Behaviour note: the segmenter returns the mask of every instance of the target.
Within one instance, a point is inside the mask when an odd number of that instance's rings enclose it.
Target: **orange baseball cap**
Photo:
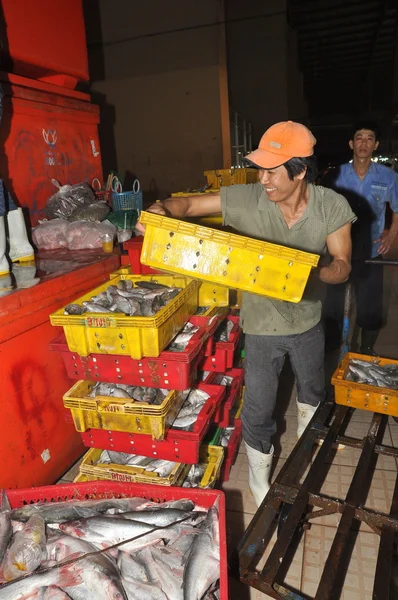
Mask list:
[[[302,124],[291,121],[277,123],[272,126],[265,132],[260,141],[258,149],[250,153],[245,158],[257,166],[267,169],[271,169],[281,165],[294,157],[307,157],[313,155],[316,142],[315,138],[309,129]]]

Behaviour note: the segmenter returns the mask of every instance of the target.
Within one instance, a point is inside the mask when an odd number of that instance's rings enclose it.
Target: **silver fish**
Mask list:
[[[105,307],[109,308],[111,303],[109,300],[108,294],[105,291],[100,293],[96,296],[93,296],[90,301],[94,303],[99,304]]]
[[[192,465],[188,474],[184,482],[182,487],[191,487],[195,488],[200,486],[200,483],[203,477],[206,470],[206,465],[199,463],[195,465]]]
[[[114,299],[114,302],[110,308],[113,312],[118,312],[126,314],[130,314],[131,306],[128,299],[118,296],[118,297]]]
[[[144,565],[133,556],[125,552],[120,551],[118,555],[117,565],[119,570],[121,574],[122,579],[137,579],[141,581],[148,582],[148,575]]]
[[[220,578],[220,555],[219,544],[218,515],[217,510],[214,506],[209,509],[206,519],[201,523],[199,533],[193,541],[187,561],[183,580],[184,600],[201,600],[206,591]]]
[[[172,425],[173,428],[181,429],[185,429],[191,427],[197,421],[200,410],[197,411],[199,412],[192,412],[191,414],[175,419],[175,420]]]
[[[157,510],[133,511],[132,512],[123,514],[124,518],[148,524],[154,525],[158,527],[165,527],[175,522],[184,520],[184,523],[191,525],[198,525],[206,515],[198,511],[187,511],[171,508],[162,508]]]
[[[230,334],[233,328],[234,324],[230,319],[227,319],[219,326],[214,335],[214,339],[217,341],[223,342],[227,342],[229,339]]]
[[[109,308],[105,308],[105,307],[99,304],[85,301],[84,303],[83,301],[83,306],[85,307],[88,312],[97,313],[108,313],[112,312]]]
[[[221,436],[221,446],[225,448],[226,447],[229,445],[229,442],[233,432],[235,428],[233,427],[229,427],[231,428],[227,428],[223,429]]]
[[[392,389],[398,389],[398,371],[392,370],[395,365],[390,365],[380,366],[376,361],[372,363],[368,361],[363,361],[359,359],[352,359],[349,364],[349,368],[347,378],[358,382]]]
[[[127,280],[122,280],[118,281],[117,286],[118,289],[121,290],[131,290],[133,287],[133,283],[131,280],[125,279]]]
[[[159,584],[153,583],[146,583],[137,579],[130,578],[127,580],[123,579],[123,584],[129,600],[168,600],[167,597],[161,589]]]
[[[79,315],[83,314],[88,311],[85,307],[77,304],[71,304],[67,305],[64,309],[64,314],[67,315]]]
[[[143,549],[139,554],[140,560],[144,563],[152,581],[159,581],[161,589],[165,593],[168,600],[183,600],[183,592],[181,584],[181,579],[171,570],[169,566],[159,559],[158,555],[155,560],[150,547]]]
[[[131,396],[124,390],[120,388],[116,387],[112,390],[111,396],[117,398],[123,398],[130,399],[131,401]]]
[[[73,501],[67,501],[55,503],[39,503],[25,506],[11,511],[11,519],[24,522],[28,521],[31,516],[35,514],[41,515],[46,523],[60,523],[98,515],[110,509],[114,509],[123,512],[134,510],[148,505],[148,501],[138,498],[121,498],[122,499],[86,500],[77,502]]]
[[[122,542],[126,540],[132,540],[122,545],[121,549],[126,552],[139,549],[163,539],[170,541],[175,540],[181,533],[180,525],[176,525],[172,528],[162,529],[155,529],[155,526],[136,521],[107,517],[93,517],[60,524],[60,529],[68,534],[85,540],[93,544],[99,548],[106,548],[111,545]],[[191,526],[183,524],[186,529]]]
[[[79,577],[87,590],[99,600],[126,600],[127,597],[120,581],[118,572],[114,563],[109,557],[104,554],[98,554],[78,561],[70,565],[70,569]],[[96,548],[86,541],[64,535],[49,545],[48,553],[49,557],[54,559],[61,563],[71,557],[83,556],[88,553],[95,552]]]
[[[1,490],[0,515],[0,565],[2,561],[8,544],[13,532],[10,515],[10,506],[5,490]]]
[[[42,574],[33,574],[29,577],[23,579],[19,579],[4,587],[0,586],[0,600],[26,600],[35,595],[37,591],[44,587],[55,586],[62,588],[77,585],[80,579],[79,575],[68,568],[68,565],[57,569],[55,569]]]

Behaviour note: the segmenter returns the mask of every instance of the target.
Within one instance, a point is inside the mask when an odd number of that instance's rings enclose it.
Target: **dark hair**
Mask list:
[[[301,173],[306,169],[304,180],[310,183],[315,182],[317,177],[318,173],[315,157],[311,156],[307,157],[297,158],[299,157],[292,158],[288,161],[277,166],[285,166],[288,174],[289,179],[293,181],[295,177]],[[271,169],[266,169],[247,159],[244,159],[247,165],[254,168],[268,170],[273,170]]]
[[[359,130],[363,129],[372,131],[375,135],[375,139],[376,141],[380,140],[380,129],[376,122],[369,120],[363,120],[356,122],[353,126],[351,131],[351,135],[350,139],[353,140],[355,135]]]
[[[308,183],[312,183],[316,180],[318,173],[315,157],[311,156],[309,157],[296,157],[292,158],[284,164],[288,174],[289,180],[294,180],[294,178],[305,170],[306,170],[304,180],[308,182]]]

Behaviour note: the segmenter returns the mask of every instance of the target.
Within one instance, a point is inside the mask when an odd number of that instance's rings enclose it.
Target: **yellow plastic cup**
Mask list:
[[[102,241],[102,246],[104,253],[112,253],[113,251],[113,236],[109,234],[104,234],[101,239]]]

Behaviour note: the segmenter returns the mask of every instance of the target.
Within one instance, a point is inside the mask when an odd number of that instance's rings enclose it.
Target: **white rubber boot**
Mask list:
[[[9,236],[9,240],[10,248],[9,255],[12,262],[20,261],[21,262],[34,260],[34,249],[28,241],[26,227],[21,207],[7,213],[7,217]]]
[[[6,236],[5,231],[4,216],[1,216],[0,219],[0,278],[7,276],[9,272],[9,264],[5,254],[6,250]]]
[[[298,423],[297,436],[299,439],[302,435],[308,424],[311,420],[319,405],[315,406],[310,405],[305,403],[300,403],[296,398],[296,402],[298,411]]]
[[[298,411],[298,424],[297,435],[298,439],[300,438],[317,409],[319,404],[315,407],[304,403],[300,403],[296,398],[297,407]],[[338,445],[338,450],[342,450],[346,447],[341,444]],[[318,444],[322,446],[323,440],[319,440]]]
[[[258,508],[271,487],[270,486],[270,474],[274,450],[273,445],[268,455],[251,448],[245,441],[245,445],[249,464],[249,484],[250,490]]]

